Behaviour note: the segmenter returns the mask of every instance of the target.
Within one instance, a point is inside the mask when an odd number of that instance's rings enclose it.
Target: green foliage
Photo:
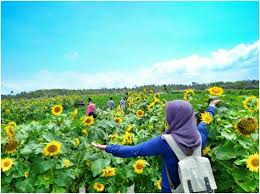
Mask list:
[[[165,122],[165,100],[183,99],[183,92],[162,93],[156,97],[160,100],[148,111],[148,105],[155,101],[154,92],[147,89],[142,92],[130,92],[128,97],[132,103],[127,104],[125,112],[116,109],[108,110],[106,106],[109,95],[91,96],[93,101],[97,106],[96,112],[98,116],[92,126],[84,126],[81,121],[85,115],[85,107],[78,107],[79,113],[73,118],[74,104],[81,96],[69,96],[27,100],[23,99],[17,100],[2,100],[2,129],[5,129],[9,121],[14,121],[18,124],[14,129],[16,134],[15,138],[19,144],[15,153],[9,154],[5,152],[5,146],[9,140],[5,131],[1,129],[1,158],[12,158],[14,162],[10,170],[2,172],[1,183],[1,192],[50,192],[54,193],[67,192],[77,192],[83,184],[88,192],[98,192],[94,187],[94,183],[100,183],[104,185],[104,192],[127,192],[128,187],[134,184],[134,192],[160,192],[156,185],[157,181],[161,178],[161,162],[159,157],[119,158],[96,149],[91,145],[92,141],[104,144],[115,144],[134,145],[159,135],[166,129]],[[208,145],[212,148],[208,156],[211,160],[214,173],[218,188],[216,192],[258,192],[258,172],[251,172],[246,166],[246,162],[249,156],[258,152],[258,128],[249,138],[236,132],[234,126],[240,118],[251,117],[258,119],[258,112],[248,112],[243,106],[244,99],[252,94],[258,97],[258,90],[225,90],[224,95],[219,97],[222,101],[215,114],[214,120],[208,127]],[[199,112],[205,110],[211,97],[206,91],[196,91],[190,100],[199,119]],[[44,147],[53,140],[60,142],[62,146],[60,154],[50,157],[43,154]],[[137,175],[133,166],[137,159],[142,159],[146,161],[143,173]],[[56,104],[61,104],[65,110],[58,116],[51,115],[51,107]],[[108,177],[102,176],[103,169],[107,167],[116,168],[115,175]],[[131,138],[130,142],[123,141],[128,128]],[[140,109],[144,110],[143,118],[138,118],[136,112]],[[123,121],[119,123],[114,122],[116,117],[120,117]],[[115,101],[119,102],[120,94],[116,94]],[[70,160],[69,166],[64,165],[65,160]],[[10,113],[6,114],[6,109],[10,109]],[[86,103],[87,96],[82,96]],[[29,176],[24,176],[27,171]]]

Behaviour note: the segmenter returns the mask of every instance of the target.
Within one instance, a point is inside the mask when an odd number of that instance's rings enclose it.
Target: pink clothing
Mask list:
[[[89,112],[90,113],[95,111],[95,104],[91,103],[87,106],[86,115],[89,116]]]

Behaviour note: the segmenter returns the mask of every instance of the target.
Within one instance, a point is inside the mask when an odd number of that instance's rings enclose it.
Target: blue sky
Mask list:
[[[2,22],[2,44],[1,79],[2,93],[8,93],[12,90],[16,92],[47,88],[89,88],[133,86],[147,84],[190,83],[194,81],[200,82],[219,81],[221,73],[223,81],[249,79],[258,79],[258,38],[259,31],[258,2],[2,2],[1,18]],[[208,74],[205,78],[201,80],[202,75]],[[224,69],[227,75],[222,75]]]

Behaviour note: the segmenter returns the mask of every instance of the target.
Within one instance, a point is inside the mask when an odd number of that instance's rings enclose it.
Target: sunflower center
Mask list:
[[[253,159],[251,163],[252,165],[256,167],[259,166],[259,160],[257,159]]]
[[[250,118],[246,118],[248,119],[243,119],[239,122],[237,126],[238,126],[238,129],[242,134],[247,135],[255,132],[255,131],[257,127],[257,123],[254,119]]]
[[[60,112],[60,107],[55,107],[54,111],[57,113]]]
[[[101,185],[99,184],[97,184],[97,188],[101,188]]]
[[[141,117],[142,113],[141,110],[140,112],[139,110],[138,115],[140,115]]]
[[[8,167],[10,165],[10,161],[5,161],[4,164],[5,167]]]
[[[16,141],[12,141],[10,142],[6,145],[5,149],[9,151],[15,150],[17,146],[17,142]]]
[[[137,164],[136,167],[139,171],[140,170],[143,168],[143,165],[141,164]]]
[[[213,88],[212,91],[216,93],[219,93],[221,91],[217,88]]]
[[[51,153],[56,151],[57,150],[57,146],[56,145],[52,145],[48,147],[48,151]]]
[[[86,119],[86,123],[90,123],[91,121],[91,119]]]

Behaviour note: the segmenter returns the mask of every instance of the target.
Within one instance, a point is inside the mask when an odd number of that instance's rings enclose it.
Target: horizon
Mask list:
[[[8,94],[12,91],[17,94],[23,91],[33,91],[43,89],[82,89],[121,88],[148,85],[189,84],[193,82],[202,83],[209,83],[221,81],[259,80],[259,6],[257,2],[1,2],[2,31],[1,94]]]
[[[109,90],[113,90],[113,89],[117,90],[121,90],[125,89],[125,88],[129,90],[133,90],[139,88],[152,86],[159,87],[163,87],[164,85],[168,86],[173,85],[182,85],[190,87],[189,89],[193,89],[192,87],[193,83],[189,84],[177,84],[171,83],[173,84],[169,84],[155,85],[156,84],[149,85],[145,85],[130,87],[112,88],[97,88],[89,89],[83,88],[75,89],[57,88],[39,89],[34,90],[30,91],[22,91],[18,93],[1,94],[1,95],[6,96],[10,95],[13,96],[18,95],[24,92],[29,93],[38,92],[36,91],[45,90],[102,90],[104,89]],[[237,82],[250,81],[258,81],[259,83],[259,80],[255,80],[253,79],[251,80],[241,80],[231,81],[223,82],[224,84],[229,82],[233,83]],[[201,85],[203,84],[210,85],[218,82],[211,82],[199,83],[195,82],[195,83]],[[220,86],[222,87],[221,85],[217,85],[215,86]],[[225,88],[225,87],[222,88],[226,89]],[[220,82],[222,82],[221,80]]]

